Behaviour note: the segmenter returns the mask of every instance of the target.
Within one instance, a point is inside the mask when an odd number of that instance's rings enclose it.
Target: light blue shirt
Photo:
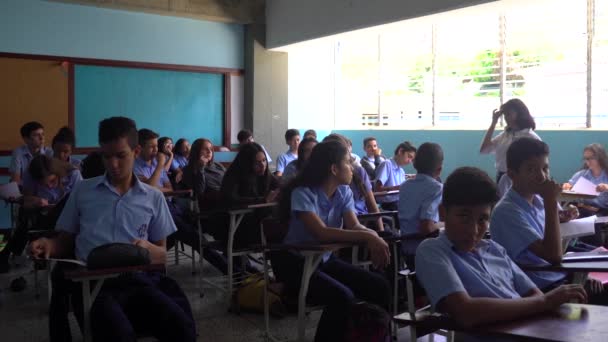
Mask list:
[[[356,215],[366,214],[369,213],[366,202],[365,198],[365,194],[360,191],[353,178],[350,184],[350,188],[352,192],[354,204]],[[363,187],[366,191],[371,191],[372,187],[368,174],[362,166],[356,164],[353,168],[353,175],[358,174],[361,180]]]
[[[133,186],[122,196],[117,192],[104,175],[79,182],[73,190],[56,224],[58,230],[76,234],[75,241],[75,247],[76,257],[85,262],[90,251],[96,247],[111,243],[131,243],[136,239],[142,239],[154,242],[162,240],[177,230],[163,194],[159,190],[141,182],[135,177]]]
[[[343,216],[345,212],[351,211],[355,212],[352,192],[348,186],[344,185],[338,187],[331,199],[327,197],[322,188],[297,187],[293,191],[291,197],[291,217],[288,232],[283,243],[318,243],[319,241],[311,234],[309,230],[297,216],[297,212],[311,212],[315,214],[324,222],[327,227],[336,228],[342,228],[343,224]],[[331,253],[326,253],[323,258],[324,262],[328,259]]]
[[[9,172],[12,174],[16,173],[23,177],[25,173],[26,173],[30,163],[34,156],[29,149],[27,145],[23,145],[13,150],[9,167]],[[45,147],[41,147],[39,154],[43,154],[53,158],[53,152],[51,148]],[[19,183],[22,184],[22,182]]]
[[[594,184],[598,185],[602,183],[608,184],[608,176],[603,169],[598,177],[595,177],[590,169],[585,169],[577,172],[572,177],[568,182],[569,184],[573,185],[582,177],[588,180]],[[593,206],[597,208],[608,208],[608,192],[601,192],[596,198],[592,199],[587,199],[583,200],[583,203]]]
[[[49,204],[56,204],[63,199],[63,197],[71,192],[75,185],[83,179],[79,170],[75,169],[61,179],[61,187],[50,188],[32,179],[32,178],[29,172],[25,172],[23,179],[23,186],[24,190],[36,196],[47,200]]]
[[[357,155],[356,154],[351,152],[350,155],[354,162],[354,163],[359,164],[360,164],[361,160],[361,158]]]
[[[188,160],[186,157],[179,155],[174,155],[171,166],[170,170],[182,169],[188,164]]]
[[[534,254],[528,247],[534,242],[544,238],[545,211],[542,199],[538,196],[534,196],[532,205],[514,190],[510,189],[499,202],[495,208],[491,218],[490,229],[491,237],[506,249],[510,257],[516,262],[520,264],[539,265],[549,265],[548,262]],[[565,278],[564,274],[557,272],[527,272],[528,275],[541,290],[546,287]]]
[[[134,174],[138,177],[142,177],[148,179],[152,176],[155,170],[157,165],[157,160],[152,158],[152,162],[149,164],[139,157],[135,159],[133,170]],[[160,176],[159,183],[157,186],[162,188],[165,184],[170,183],[168,176],[165,170],[163,169]]]
[[[416,269],[417,277],[435,309],[442,299],[453,293],[464,292],[475,298],[496,298],[511,299],[520,298],[529,294],[536,286],[526,275],[509,257],[503,247],[490,240],[482,240],[472,252],[461,252],[456,249],[443,231],[438,237],[424,240],[416,251]]]
[[[284,170],[282,176],[282,180],[281,180],[284,184],[288,182],[292,179],[296,177],[297,173],[297,168],[296,163],[297,165],[297,159],[292,161],[284,168]]]
[[[267,162],[269,164],[273,161],[270,156],[270,155],[267,151],[264,146],[260,144],[260,145],[262,148],[266,156]]]
[[[291,153],[289,149],[288,151],[284,153],[279,155],[277,158],[277,164],[276,171],[279,172],[284,172],[285,167],[291,162],[298,159],[297,155],[292,153]]]
[[[398,209],[399,213],[400,229],[402,234],[410,234],[419,233],[419,225],[421,220],[430,220],[434,222],[439,222],[439,214],[438,209],[442,199],[442,191],[443,185],[429,175],[418,173],[415,178],[404,183],[400,186],[399,201]],[[402,245],[402,252],[408,254],[414,254],[420,241],[406,241]]]
[[[82,164],[81,160],[74,158],[71,156],[69,156],[68,159],[68,163],[79,170],[81,170],[81,164]]]
[[[393,158],[389,158],[391,159],[386,160],[379,165],[376,171],[376,181],[380,181],[385,187],[396,186],[400,185],[406,181],[405,171],[398,165]],[[384,196],[378,198],[379,203],[388,203],[395,202],[399,200],[399,196],[397,193],[396,195]]]

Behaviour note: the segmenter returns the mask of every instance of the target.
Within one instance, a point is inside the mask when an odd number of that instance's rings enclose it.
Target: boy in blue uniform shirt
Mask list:
[[[419,148],[413,163],[417,173],[416,178],[403,183],[400,187],[399,198],[399,211],[400,229],[402,234],[413,234],[417,233],[422,236],[426,236],[438,230],[437,222],[439,222],[439,217],[438,208],[441,202],[442,192],[442,184],[437,180],[441,173],[443,160],[443,152],[440,145],[433,143],[424,143]],[[402,245],[402,251],[406,256],[406,260],[408,267],[415,264],[412,257],[407,260],[408,256],[413,256],[420,241],[405,241]]]
[[[416,253],[416,273],[434,308],[438,311],[448,314],[463,326],[470,327],[479,324],[511,320],[553,309],[566,302],[574,300],[585,302],[587,297],[583,288],[578,285],[564,285],[544,294],[535,285],[509,257],[504,249],[494,241],[482,239],[487,230],[493,205],[498,199],[496,186],[486,173],[476,168],[464,167],[456,170],[449,176],[444,185],[440,214],[446,225],[445,232],[440,233],[438,238],[428,239],[421,243]]]
[[[44,146],[44,127],[38,122],[29,122],[21,126],[20,133],[25,144],[13,151],[9,168],[11,182],[22,183],[22,178],[34,156],[41,154],[52,156],[53,154],[52,150]]]
[[[86,261],[89,254],[96,247],[112,243],[130,243],[149,250],[152,264],[164,264],[166,260],[166,237],[176,230],[163,195],[160,191],[139,181],[133,174],[133,165],[140,148],[137,143],[137,132],[133,120],[121,117],[114,117],[101,121],[99,128],[99,138],[106,174],[80,182],[73,190],[57,223],[58,236],[52,239],[44,238],[33,241],[30,246],[30,252],[36,258],[65,258],[74,253],[79,260]],[[106,282],[99,293],[91,309],[92,330],[95,341],[134,341],[138,332],[146,331],[162,341],[195,341],[196,335],[191,310],[184,294],[173,280],[157,273],[137,273],[127,277],[120,277]],[[54,282],[50,319],[51,341],[66,339],[65,335],[58,338],[58,331],[66,326],[68,319],[52,313],[68,311],[59,295],[61,286]],[[72,289],[73,299],[79,301],[78,289]]]
[[[139,155],[136,159],[134,164],[133,171],[140,181],[157,188],[163,192],[172,191],[172,186],[164,166],[166,162],[166,154],[158,152],[158,134],[148,129],[140,129],[138,133],[138,139],[141,150]]]
[[[399,190],[401,184],[406,181],[406,176],[403,167],[411,163],[416,154],[416,149],[411,143],[406,141],[398,145],[395,150],[393,157],[381,163],[376,170],[376,178],[374,186],[374,190],[378,192],[386,191]],[[398,210],[399,195],[381,196],[378,200],[384,210]]]
[[[275,174],[276,176],[281,177],[283,173],[286,166],[292,161],[297,160],[298,156],[298,148],[300,141],[300,135],[298,130],[294,129],[288,129],[285,134],[285,139],[286,143],[289,147],[288,151],[282,154],[277,157],[277,162]]]

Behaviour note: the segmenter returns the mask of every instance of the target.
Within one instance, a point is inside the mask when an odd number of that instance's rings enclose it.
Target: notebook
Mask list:
[[[608,251],[594,251],[590,252],[580,252],[568,253],[563,256],[562,261],[563,263],[570,262],[597,261],[608,261]]]

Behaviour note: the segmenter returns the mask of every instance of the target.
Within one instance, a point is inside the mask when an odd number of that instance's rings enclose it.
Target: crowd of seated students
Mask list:
[[[499,193],[496,183],[483,171],[469,167],[458,168],[441,183],[444,155],[440,145],[428,141],[416,147],[408,140],[397,145],[392,158],[383,157],[375,137],[364,138],[364,158],[354,158],[350,138],[332,133],[318,144],[315,131],[307,131],[301,143],[298,130],[290,129],[284,133],[288,151],[278,156],[275,172],[271,171],[269,154],[248,129],[238,133],[238,152],[228,168],[214,161],[214,145],[209,139],[195,139],[191,147],[183,137],[173,147],[172,140],[145,128],[135,131],[135,123],[125,117],[102,120],[99,131],[100,152],[92,153],[81,163],[70,157],[74,146],[74,133],[63,127],[53,140],[53,150],[45,147],[43,127],[38,123],[27,123],[20,132],[26,145],[14,150],[10,177],[24,188],[23,210],[55,204],[48,225],[59,232],[58,237],[38,239],[30,244],[31,253],[39,257],[71,255],[84,261],[93,248],[111,242],[128,242],[149,250],[154,261],[164,263],[166,252],[178,239],[198,251],[199,231],[188,210],[175,199],[161,195],[174,189],[191,189],[202,211],[214,213],[203,220],[203,230],[224,244],[228,240],[229,210],[255,204],[278,202],[278,208],[263,207],[245,215],[234,237],[235,249],[260,244],[260,224],[265,217],[278,216],[288,228],[283,243],[294,244],[345,242],[367,246],[374,267],[368,271],[327,253],[311,277],[307,302],[325,305],[314,340],[344,341],[353,305],[363,299],[387,311],[391,289],[382,268],[388,265],[390,255],[381,218],[365,227],[356,216],[385,210],[398,211],[401,235],[417,234],[425,240],[403,241],[400,252],[409,268],[417,271],[418,279],[436,311],[447,313],[464,326],[514,319],[554,308],[571,300],[608,305],[608,293],[602,284],[590,278],[583,286],[572,284],[569,276],[554,272],[525,272],[517,265],[561,263],[563,253],[559,223],[606,210],[608,156],[601,144],[590,144],[583,150],[584,167],[562,186],[549,178],[549,147],[534,133],[535,123],[523,102],[511,100],[493,113],[491,127],[482,144],[481,153],[497,153],[497,179],[504,189]],[[143,299],[156,301],[166,291],[171,292],[160,305],[173,320],[170,325],[189,341],[194,324],[188,302],[176,283],[165,289],[165,275],[145,275],[128,284],[138,290],[123,297],[121,280],[104,287],[94,311],[94,335],[101,340],[118,340],[118,336],[130,336],[151,325],[141,310],[126,310],[132,300],[138,303]],[[272,266],[276,276],[293,296],[299,290],[304,257],[294,251],[273,254]],[[557,201],[561,189],[571,189],[581,177],[596,185],[599,196],[562,210]],[[23,235],[14,234],[15,241],[0,254],[0,272],[10,253],[19,254],[25,244]],[[226,257],[219,252],[205,249],[203,256],[225,275],[227,271]],[[94,233],[95,219],[111,205],[120,207],[103,219],[104,225],[119,231]],[[508,126],[496,139],[491,137],[502,114]],[[403,167],[413,162],[417,175],[408,180]],[[61,268],[54,276],[72,294],[75,286],[60,279]],[[166,341],[167,328],[151,329],[158,338]],[[398,194],[374,197],[374,192],[399,190]],[[64,303],[54,303],[55,312],[66,311]],[[113,334],[102,328],[115,324],[119,327]],[[440,221],[445,221],[445,230],[439,233]]]

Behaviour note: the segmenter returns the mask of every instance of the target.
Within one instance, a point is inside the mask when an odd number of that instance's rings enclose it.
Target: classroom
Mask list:
[[[5,341],[483,341],[531,339],[549,341],[608,340],[608,202],[608,155],[605,149],[608,120],[608,1],[602,0],[305,0],[0,0],[0,166],[0,330]]]

